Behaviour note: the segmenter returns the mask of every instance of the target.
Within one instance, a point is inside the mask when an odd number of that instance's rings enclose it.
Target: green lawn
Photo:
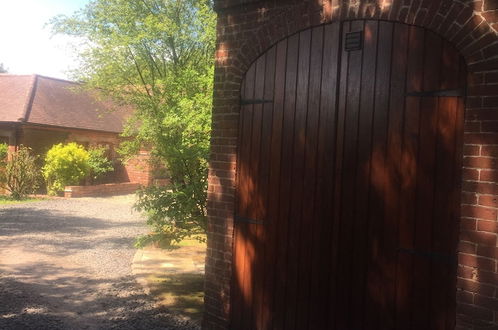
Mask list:
[[[43,198],[28,198],[21,200],[15,200],[13,199],[9,196],[4,195],[0,195],[0,205],[11,204],[16,204],[30,202],[35,202],[43,200]]]

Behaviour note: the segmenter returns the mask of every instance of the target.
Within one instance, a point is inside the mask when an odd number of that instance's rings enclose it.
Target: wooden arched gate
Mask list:
[[[306,30],[281,41],[265,53],[250,68],[242,81],[233,275],[231,294],[231,329],[453,329],[455,324],[456,246],[458,231],[464,85],[466,77],[464,61],[455,49],[440,37],[422,28],[398,23],[370,20],[335,23]]]

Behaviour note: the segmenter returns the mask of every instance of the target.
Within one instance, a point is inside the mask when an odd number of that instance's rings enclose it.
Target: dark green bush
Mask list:
[[[114,169],[112,161],[106,156],[108,149],[107,147],[96,147],[89,149],[88,154],[89,154],[88,163],[90,169],[90,180],[92,183],[96,183],[105,176],[105,174],[112,172]]]

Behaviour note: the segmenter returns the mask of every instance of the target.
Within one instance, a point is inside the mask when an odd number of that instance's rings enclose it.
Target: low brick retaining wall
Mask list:
[[[104,184],[88,186],[66,186],[64,192],[64,197],[68,198],[83,197],[91,197],[110,196],[117,195],[130,194],[135,192],[141,187],[141,183],[132,183],[128,182],[126,183]]]

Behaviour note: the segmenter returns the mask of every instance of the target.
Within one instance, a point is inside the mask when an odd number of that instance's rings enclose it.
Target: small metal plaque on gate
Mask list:
[[[362,50],[363,40],[363,31],[355,31],[357,32],[352,32],[346,33],[345,40],[345,50],[348,51]]]

